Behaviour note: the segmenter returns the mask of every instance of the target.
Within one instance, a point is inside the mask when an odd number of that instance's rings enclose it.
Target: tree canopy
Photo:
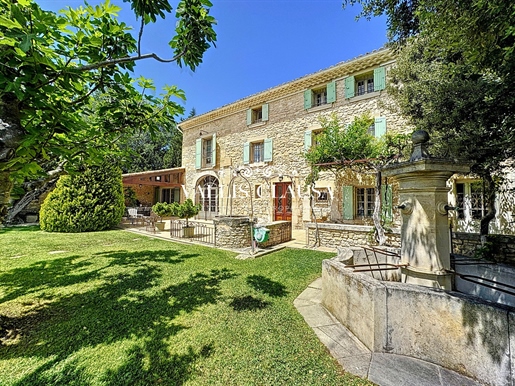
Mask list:
[[[118,8],[108,1],[98,6],[85,5],[76,9],[68,8],[59,14],[42,10],[34,0],[0,0],[0,5],[4,12],[0,17],[0,224],[5,216],[14,180],[43,173],[43,163],[63,161],[62,166],[70,169],[89,163],[100,163],[105,153],[113,153],[120,138],[135,132],[157,132],[163,128],[172,128],[175,118],[184,111],[178,101],[184,98],[184,93],[173,86],[167,86],[160,97],[147,92],[153,88],[152,82],[142,77],[135,81],[130,73],[139,60],[152,59],[188,67],[193,70],[201,63],[203,54],[217,40],[213,27],[216,22],[209,14],[211,3],[207,0],[181,0],[175,9],[176,26],[170,35],[171,58],[165,60],[154,53],[142,53],[141,39],[145,25],[168,16],[172,10],[169,0],[128,0],[141,23],[138,32],[134,31],[117,17]]]
[[[381,193],[382,179],[381,169],[392,162],[402,159],[404,150],[407,145],[407,135],[399,133],[387,133],[379,138],[375,137],[370,131],[374,124],[374,120],[368,113],[356,117],[349,125],[344,126],[335,114],[328,118],[322,117],[320,120],[322,128],[321,134],[317,135],[316,144],[305,153],[305,157],[312,170],[307,178],[307,184],[312,184],[318,179],[320,171],[326,169],[336,170],[343,169],[352,169],[359,172],[368,172],[372,171],[375,175],[375,198],[373,218],[378,243],[382,245],[387,241],[380,214],[383,209]]]
[[[400,112],[414,127],[428,131],[432,138],[434,154],[465,160],[471,163],[471,170],[485,181],[485,199],[488,212],[481,222],[481,234],[487,234],[489,221],[495,217],[494,203],[496,186],[494,176],[499,176],[507,160],[515,158],[515,92],[515,2],[500,0],[344,0],[343,7],[359,3],[364,7],[361,16],[369,17],[383,14],[387,16],[389,33],[393,48],[398,52],[397,64],[390,74],[391,81],[387,87],[388,92],[392,95]]]

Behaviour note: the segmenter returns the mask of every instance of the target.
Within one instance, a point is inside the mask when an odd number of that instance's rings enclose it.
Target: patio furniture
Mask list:
[[[156,224],[160,219],[160,217],[153,213],[151,213],[150,216],[145,216],[144,218],[145,230],[148,232],[156,233]]]
[[[137,208],[128,208],[128,215],[131,226],[132,225],[136,224],[138,221],[138,215]]]

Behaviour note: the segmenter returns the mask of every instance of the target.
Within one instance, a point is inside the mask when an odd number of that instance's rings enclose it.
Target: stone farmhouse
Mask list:
[[[126,175],[126,182],[145,193],[148,206],[158,201],[182,201],[188,197],[203,205],[198,219],[210,220],[218,216],[249,216],[262,225],[278,221],[288,221],[295,229],[308,229],[308,238],[314,226],[312,222],[315,216],[318,221],[317,226],[326,245],[365,244],[370,241],[371,219],[374,207],[374,175],[357,175],[351,172],[339,173],[323,172],[314,189],[307,189],[305,181],[310,169],[302,154],[315,144],[322,129],[320,118],[336,115],[343,124],[349,123],[356,117],[368,112],[375,122],[369,132],[378,137],[387,132],[411,132],[412,128],[400,117],[386,108],[389,98],[385,89],[389,71],[395,62],[394,52],[384,48],[247,97],[204,114],[193,117],[179,124],[183,134],[182,167],[172,170],[156,171]],[[453,214],[455,231],[477,232],[479,221],[484,212],[481,182],[467,176],[454,176],[449,182],[449,202],[462,208]],[[499,206],[500,212],[492,225],[492,233],[514,233],[513,202],[501,195]],[[399,212],[393,209],[396,204],[396,188],[384,180],[386,187],[383,193],[385,212],[392,220],[391,244],[396,245],[395,224],[399,223]],[[310,195],[314,196],[314,206],[310,205]],[[507,190],[513,189],[513,183],[508,183]]]

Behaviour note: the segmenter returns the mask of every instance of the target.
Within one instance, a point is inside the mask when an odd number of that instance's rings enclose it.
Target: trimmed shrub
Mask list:
[[[99,231],[109,229],[119,224],[125,210],[121,170],[111,165],[87,167],[83,173],[71,175],[61,176],[54,189],[46,198],[40,209],[40,226],[42,230],[53,232],[76,232]]]

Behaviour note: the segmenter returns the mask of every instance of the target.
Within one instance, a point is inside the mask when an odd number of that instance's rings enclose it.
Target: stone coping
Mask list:
[[[362,232],[368,232],[374,229],[374,226],[364,225],[345,224],[331,223],[307,223],[305,228],[314,228],[317,226],[321,229],[338,230],[342,230]],[[390,232],[385,233],[400,233],[400,229],[395,228]]]

